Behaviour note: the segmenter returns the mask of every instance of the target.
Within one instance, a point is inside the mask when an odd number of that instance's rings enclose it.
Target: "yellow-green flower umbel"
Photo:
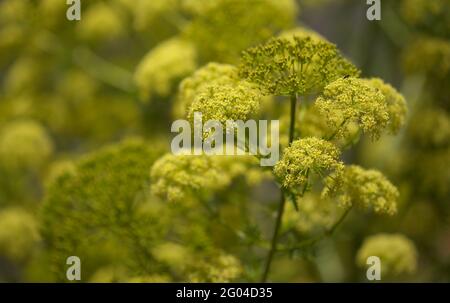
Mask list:
[[[366,133],[370,134],[372,138],[378,138],[383,130],[387,127],[389,120],[389,113],[386,98],[379,90],[371,86],[367,85],[366,80],[354,78],[341,78],[326,86],[322,95],[316,100],[315,105],[321,114],[326,118],[327,122],[335,131],[336,137],[340,138],[348,136],[348,125],[355,123]]]
[[[283,187],[294,192],[301,191],[301,188],[307,186],[310,175],[313,174],[321,176],[330,171],[337,173],[341,171],[344,167],[343,163],[339,159],[340,153],[339,149],[330,142],[314,137],[300,139],[293,142],[290,146],[285,149],[283,157],[274,167],[274,173],[279,179]]]
[[[387,105],[387,109],[389,116],[389,120],[388,125],[390,133],[396,134],[399,130],[405,123],[407,108],[405,99],[395,88],[390,85],[386,83],[381,79],[377,78],[366,79],[366,84],[373,87],[377,89],[385,96],[385,100]]]
[[[211,120],[217,120],[224,124],[225,124],[228,119],[233,121],[240,120],[247,121],[252,114],[259,111],[259,107],[262,96],[260,92],[252,83],[245,81],[240,81],[235,84],[223,85],[212,85],[205,88],[193,101],[189,109],[188,118],[192,121],[195,112],[201,112],[203,116],[204,121]]]
[[[175,115],[177,116],[184,117],[197,95],[198,95],[204,92],[206,88],[213,84],[220,85],[229,85],[236,84],[239,80],[238,71],[236,67],[232,65],[211,62],[195,71],[192,75],[186,78],[180,83],[177,98],[177,102],[175,106]]]
[[[386,277],[393,277],[405,274],[411,274],[415,272],[417,268],[417,251],[413,242],[403,235],[399,234],[378,234],[366,238],[358,252],[356,258],[356,262],[361,268],[366,266],[367,259],[371,256],[376,256],[380,258],[381,264],[381,278]]]
[[[3,127],[0,132],[0,162],[7,167],[15,169],[35,169],[41,167],[49,158],[52,154],[54,148],[53,143],[45,128],[35,121],[29,120],[19,120],[11,122]]]
[[[367,170],[355,165],[346,167],[343,174],[329,176],[326,180],[327,187],[323,190],[322,195],[324,197],[337,195],[341,205],[345,207],[350,207],[354,205],[363,209],[372,209],[375,213],[393,215],[397,212],[397,202],[399,195],[397,188],[381,173],[375,170]]]
[[[140,93],[141,97],[145,100],[153,95],[165,97],[169,95],[175,83],[195,70],[196,66],[196,50],[193,44],[188,41],[178,38],[173,38],[163,42],[150,51],[142,60],[137,67],[134,77]]]
[[[303,95],[317,93],[321,91],[327,84],[339,78],[347,75],[354,76],[358,76],[359,72],[356,67],[343,57],[339,52],[334,44],[321,40],[308,37],[302,38],[295,36],[291,39],[281,38],[274,38],[270,40],[265,44],[254,47],[244,51],[241,59],[240,72],[241,76],[250,80],[258,84],[269,93],[275,95]]]

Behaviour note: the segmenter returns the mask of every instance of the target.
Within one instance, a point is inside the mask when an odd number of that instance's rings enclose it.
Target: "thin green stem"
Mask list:
[[[281,188],[281,197],[278,209],[271,245],[267,258],[263,274],[261,281],[266,283],[269,273],[271,264],[275,253],[277,249],[277,245],[279,232],[281,226],[282,220],[283,215],[286,202],[285,192]],[[297,97],[294,93],[290,98],[291,105],[290,110],[290,117],[289,140],[289,145],[293,141],[295,133],[295,122]]]
[[[332,235],[335,231],[341,224],[347,216],[350,211],[352,208],[353,207],[348,207],[339,219],[339,220],[335,222],[335,224],[328,229],[326,233],[328,235]]]
[[[281,199],[279,205],[274,231],[273,235],[270,249],[267,258],[266,262],[265,267],[261,281],[266,283],[270,269],[270,266],[273,259],[274,254],[277,249],[277,247],[276,249],[278,239],[278,235],[282,220],[282,218],[284,211],[285,201],[286,201],[284,192],[282,190],[281,195]]]
[[[111,86],[130,94],[134,93],[135,91],[132,74],[128,71],[102,58],[86,47],[78,47],[73,52],[73,61],[93,77]]]
[[[329,237],[334,234],[334,233],[339,226],[340,226],[347,216],[352,208],[353,207],[348,207],[344,212],[338,220],[328,229],[323,233],[313,238],[307,239],[301,242],[293,247],[288,247],[278,250],[281,251],[290,251],[295,250],[302,249],[306,247],[309,247],[322,240],[327,237]]]
[[[290,120],[289,139],[289,144],[293,141],[295,134],[295,124],[296,108],[297,98],[295,94],[293,95],[291,95],[290,100],[291,105],[290,110]]]

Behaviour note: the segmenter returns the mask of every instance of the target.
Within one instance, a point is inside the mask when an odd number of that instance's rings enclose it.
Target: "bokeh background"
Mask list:
[[[65,281],[66,257],[77,254],[82,259],[82,281],[109,282],[232,281],[259,281],[273,225],[278,193],[275,183],[249,161],[225,161],[221,164],[226,171],[215,190],[194,193],[182,203],[171,203],[151,193],[150,168],[169,149],[171,121],[184,116],[178,88],[181,80],[209,62],[238,64],[241,51],[288,30],[300,27],[312,29],[336,45],[362,72],[362,77],[379,77],[391,84],[406,97],[409,111],[406,125],[398,136],[384,136],[376,142],[364,137],[344,154],[345,162],[381,170],[400,191],[399,211],[395,217],[382,217],[367,213],[352,213],[333,236],[312,247],[276,256],[270,275],[270,281],[309,282],[365,282],[365,267],[357,259],[364,241],[373,237],[372,246],[394,270],[382,281],[450,281],[450,121],[449,117],[450,59],[450,0],[382,0],[381,21],[368,21],[366,17],[367,3],[359,0],[104,0],[82,1],[81,21],[67,21],[67,6],[63,0],[0,0],[0,281],[10,282],[29,281]],[[296,225],[296,237],[307,238],[318,233],[334,217],[334,207],[322,207],[318,197],[311,194],[305,202],[298,222],[284,222]],[[282,120],[286,100],[268,100],[262,116]],[[213,169],[200,166],[190,174],[215,178]]]

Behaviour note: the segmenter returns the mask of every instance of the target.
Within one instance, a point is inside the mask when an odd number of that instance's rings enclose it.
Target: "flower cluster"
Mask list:
[[[304,38],[295,36],[289,39],[283,38],[273,38],[266,43],[249,49],[244,52],[241,58],[240,72],[241,76],[257,83],[270,94],[279,95],[303,95],[317,93],[321,91],[325,85],[341,77],[348,76],[359,76],[359,71],[339,53],[335,45],[325,41],[312,38],[308,36]]]
[[[152,193],[168,201],[179,202],[191,198],[193,194],[199,196],[210,191],[217,191],[224,188],[229,185],[231,181],[239,177],[243,177],[246,182],[253,185],[258,183],[265,179],[270,179],[271,175],[267,172],[261,171],[258,160],[252,156],[242,156],[238,157],[222,156],[211,156],[201,155],[197,156],[187,155],[178,155],[166,154],[155,162],[151,170],[151,183]]]
[[[292,228],[302,234],[307,234],[312,233],[318,230],[325,230],[331,227],[338,219],[339,211],[336,203],[330,199],[322,199],[319,195],[312,193],[308,193],[301,197],[297,197],[298,212],[294,207],[292,203],[286,205],[285,213],[283,219],[283,229],[288,230]]]
[[[333,82],[326,86],[322,95],[316,100],[315,105],[321,114],[326,117],[327,122],[336,132],[338,138],[348,136],[348,125],[355,122],[365,133],[369,133],[372,138],[378,138],[383,130],[387,127],[389,120],[389,112],[385,97],[380,90],[368,85],[366,80],[354,78],[342,78]]]
[[[134,276],[130,273],[130,270],[123,266],[108,265],[103,267],[102,267],[93,273],[89,279],[89,282],[94,283],[151,283],[164,283],[171,282],[170,276],[162,274],[150,274],[146,275]]]
[[[21,262],[31,255],[35,245],[40,239],[38,228],[38,222],[34,216],[21,208],[7,208],[0,211],[0,255]]]
[[[376,256],[380,258],[381,264],[381,277],[393,277],[405,274],[411,274],[415,272],[417,268],[417,251],[413,242],[403,235],[399,234],[376,234],[365,239],[356,256],[356,262],[359,266],[363,267],[367,266],[367,259],[371,256]]]
[[[6,86],[5,91],[7,94],[16,95],[26,92],[30,93],[35,91],[39,87],[43,84],[42,74],[46,69],[42,62],[38,62],[30,56],[25,56],[13,62],[5,78],[5,82]]]
[[[448,40],[434,37],[423,37],[415,40],[413,44],[405,51],[403,60],[405,71],[408,73],[424,73],[429,74],[438,79],[444,79],[450,75],[450,43]]]
[[[13,168],[25,168],[32,169],[41,167],[49,158],[52,154],[53,150],[53,144],[51,139],[46,130],[39,124],[31,120],[18,120],[9,123],[1,129],[0,138],[0,162],[4,165]]]
[[[179,12],[180,8],[177,2],[180,1],[166,0],[156,0],[152,1],[140,0],[136,0],[131,2],[126,1],[122,1],[125,5],[129,7],[134,17],[134,28],[139,31],[143,31],[156,28],[161,29],[168,31],[172,30],[173,24],[171,26],[170,20],[165,19],[164,16],[168,16],[175,15]]]
[[[213,1],[205,1],[210,4],[205,6],[196,17],[187,27],[184,34],[197,45],[202,58],[208,61],[217,60],[221,62],[233,63],[237,61],[242,50],[250,46],[266,40],[279,31],[293,25],[297,9],[295,1],[288,0],[239,1],[231,0],[217,0]]]
[[[262,96],[260,92],[252,83],[245,81],[240,81],[235,84],[222,85],[216,84],[208,86],[200,93],[195,97],[188,111],[188,119],[193,120],[195,112],[201,112],[203,116],[204,121],[211,120],[217,120],[225,125],[226,121],[229,120],[233,121],[240,120],[244,121],[248,120],[250,116],[256,112],[258,112]]]
[[[229,282],[234,280],[242,274],[242,267],[238,259],[231,255],[218,250],[192,251],[189,247],[171,242],[164,242],[157,245],[151,249],[151,253],[154,258],[166,266],[172,271],[187,277],[187,280],[191,282]],[[201,261],[197,259],[201,253],[204,257]]]
[[[183,79],[179,86],[177,98],[177,103],[175,106],[175,116],[186,116],[188,109],[197,95],[204,91],[207,87],[214,84],[219,85],[236,84],[239,80],[237,69],[236,67],[232,65],[216,63],[212,62],[198,69],[190,76]]]
[[[152,192],[157,195],[169,201],[181,201],[187,199],[191,193],[199,193],[203,191],[220,189],[229,184],[230,179],[220,171],[214,158],[203,155],[198,156],[166,154],[155,162],[151,170]]]
[[[83,22],[78,22],[77,27],[78,35],[83,39],[90,41],[99,41],[116,39],[125,34],[125,17],[116,5],[100,2],[92,5],[83,13]]]
[[[329,176],[326,180],[326,186],[322,193],[322,197],[338,196],[339,203],[344,207],[350,207],[354,205],[362,209],[372,209],[375,213],[393,215],[397,212],[397,202],[399,195],[397,188],[389,182],[383,174],[375,170],[366,170],[356,165],[352,165],[345,168],[343,174],[336,174]]]
[[[450,116],[438,108],[430,107],[428,108],[419,110],[420,113],[412,117],[407,129],[407,132],[412,142],[421,148],[428,148],[432,149],[450,147]]]
[[[210,261],[203,261],[193,266],[190,270],[189,280],[193,282],[203,282],[222,283],[231,282],[235,280],[242,274],[243,270],[242,266],[237,258],[231,255],[221,252],[217,252],[214,256]]]
[[[167,96],[173,88],[175,83],[195,70],[196,66],[196,50],[193,44],[186,40],[178,38],[173,38],[160,44],[149,52],[142,60],[137,67],[135,74],[135,80],[140,92],[141,96],[144,100],[155,94],[161,96]]]
[[[422,106],[417,109],[416,113],[411,119],[406,132],[410,144],[413,148],[401,154],[401,162],[403,165],[403,173],[415,182],[415,191],[422,194],[429,193],[428,196],[433,196],[439,202],[448,200],[445,198],[449,195],[450,189],[448,185],[450,181],[450,174],[447,166],[442,163],[450,163],[450,117],[445,111],[435,106]]]
[[[396,134],[405,123],[406,116],[407,112],[407,108],[405,98],[393,87],[382,80],[378,78],[373,78],[365,80],[367,84],[379,90],[385,97],[385,101],[387,105],[387,110],[389,114],[389,119],[388,126],[391,133]]]
[[[295,140],[290,146],[285,149],[282,159],[274,166],[274,173],[279,179],[282,186],[287,189],[293,192],[301,192],[302,187],[307,187],[310,174],[314,174],[321,177],[330,171],[337,174],[345,167],[339,159],[340,153],[339,149],[330,142],[314,137]]]
[[[56,0],[44,0],[39,2],[38,13],[46,16],[44,21],[45,25],[52,29],[56,28],[58,26],[65,21],[60,17],[66,13],[67,7],[66,3]]]
[[[447,0],[436,0],[432,1],[424,0],[402,0],[400,4],[400,12],[404,20],[409,24],[419,28],[423,31],[432,32],[438,35],[447,35],[450,31],[450,15],[448,12],[448,6],[449,4]]]
[[[185,246],[176,243],[170,242],[163,242],[163,243],[156,245],[151,249],[151,253],[154,258],[158,261],[164,263],[168,266],[173,268],[175,270],[184,270],[187,262],[188,264],[192,255]]]

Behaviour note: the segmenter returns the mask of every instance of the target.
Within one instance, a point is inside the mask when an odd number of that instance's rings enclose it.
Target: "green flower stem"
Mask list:
[[[270,266],[273,259],[274,254],[277,249],[277,247],[276,249],[278,239],[278,235],[282,220],[282,218],[284,211],[285,201],[286,201],[284,193],[282,189],[281,193],[281,197],[277,214],[277,218],[276,220],[275,227],[272,240],[270,249],[266,262],[265,267],[261,281],[262,282],[266,282],[270,270]]]
[[[281,197],[277,214],[270,250],[267,257],[265,266],[263,274],[261,281],[266,282],[267,280],[274,254],[276,252],[279,232],[281,226],[286,200],[285,193],[283,189],[281,189]],[[293,141],[294,137],[295,127],[295,122],[296,108],[297,98],[294,93],[290,98],[291,103],[290,114],[290,118],[289,141],[289,145]]]
[[[288,145],[293,141],[295,133],[295,122],[296,108],[297,98],[295,94],[292,94],[290,98],[291,107],[290,110],[290,122],[289,137],[289,141]]]
[[[78,47],[73,52],[73,61],[93,77],[111,86],[127,93],[133,94],[135,91],[132,74],[128,71],[102,58],[86,47]]]
[[[326,235],[328,236],[332,235],[335,231],[341,224],[347,216],[350,211],[352,208],[353,207],[348,207],[342,215],[337,222],[326,231]]]
[[[328,229],[323,233],[317,236],[303,241],[293,247],[285,247],[278,250],[279,251],[291,251],[295,250],[304,249],[305,247],[309,247],[313,245],[327,237],[330,237],[342,223],[345,219],[349,213],[351,211],[352,207],[348,207],[344,212],[338,220]]]
[[[201,198],[200,201],[204,208],[207,212],[211,220],[217,223],[234,234],[234,236],[241,240],[245,240],[249,238],[249,236],[245,231],[241,229],[237,229],[230,225],[220,217],[220,213],[212,208],[207,201],[203,201]],[[265,249],[269,249],[269,241],[258,240],[253,242],[256,245],[260,248]]]

